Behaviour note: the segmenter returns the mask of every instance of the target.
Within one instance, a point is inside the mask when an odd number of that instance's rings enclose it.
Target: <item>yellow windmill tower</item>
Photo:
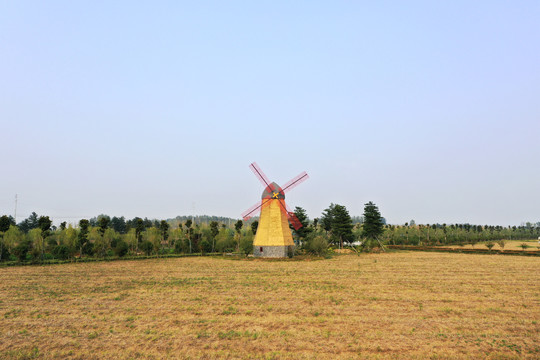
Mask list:
[[[290,211],[285,202],[285,193],[309,178],[305,171],[285,184],[282,188],[274,182],[271,183],[255,162],[249,166],[265,187],[260,201],[242,214],[244,220],[247,220],[255,214],[260,208],[260,216],[259,223],[253,244],[255,257],[283,257],[292,256],[294,249],[294,244],[291,231],[289,225],[289,221],[296,230],[302,226],[302,225],[293,212]]]

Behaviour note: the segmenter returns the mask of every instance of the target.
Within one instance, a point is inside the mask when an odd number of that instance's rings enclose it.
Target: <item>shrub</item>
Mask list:
[[[52,253],[55,259],[65,260],[69,258],[70,254],[69,248],[67,246],[63,245],[58,245],[53,248]]]
[[[524,250],[526,250],[529,246],[529,245],[525,243],[521,243],[523,244],[520,244],[520,247]]]
[[[0,258],[3,262],[4,261],[8,260],[11,254],[10,253],[7,247],[5,246],[0,245]]]
[[[498,239],[497,243],[501,249],[504,249],[505,245],[505,240],[501,240],[503,239],[499,240]]]
[[[485,243],[485,245],[489,250],[490,252],[491,250],[494,246],[495,244],[492,242],[489,242]]]
[[[13,252],[20,262],[22,262],[26,260],[27,255],[31,248],[31,244],[30,240],[23,240],[14,248]]]
[[[49,248],[54,248],[59,245],[58,244],[58,243],[55,238],[51,237],[50,236],[47,240],[47,244]]]
[[[174,245],[174,249],[175,253],[180,254],[178,253],[183,253],[184,251],[183,241],[181,240],[177,240]]]
[[[309,253],[321,256],[325,254],[328,248],[328,243],[327,238],[321,235],[319,235],[307,240],[306,249]]]
[[[240,242],[240,252],[247,256],[253,252],[253,236],[251,235],[246,235],[241,237]]]
[[[128,252],[129,246],[128,248],[128,244],[124,241],[122,240],[118,240],[115,247],[114,248],[114,252],[117,256],[121,257],[125,256]]]
[[[207,240],[205,239],[201,241],[200,245],[200,249],[203,254],[206,253],[208,253],[212,251],[212,244]]]
[[[88,242],[87,242],[83,245],[82,252],[83,254],[91,256],[94,254],[94,246],[92,243]]]
[[[145,252],[146,255],[150,255],[153,250],[154,247],[152,242],[151,242],[147,240],[145,241],[143,241],[140,245],[140,249]]]

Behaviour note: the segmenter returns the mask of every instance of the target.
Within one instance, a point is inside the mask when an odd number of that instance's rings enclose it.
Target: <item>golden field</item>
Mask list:
[[[342,255],[326,260],[241,260],[201,257],[0,268],[0,359],[134,359],[191,358],[268,359],[445,358],[485,359],[540,358],[540,261],[537,257],[410,252],[393,252],[380,254]]]

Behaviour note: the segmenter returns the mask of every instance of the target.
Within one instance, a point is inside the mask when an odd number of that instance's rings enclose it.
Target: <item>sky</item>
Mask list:
[[[242,212],[258,201],[264,188],[247,166],[255,160],[272,181],[283,184],[304,170],[311,178],[287,194],[287,205],[305,207],[310,218],[318,217],[332,202],[346,206],[352,216],[362,216],[364,204],[373,200],[389,223],[470,223],[508,226],[540,221],[540,2],[536,1],[159,1],[44,1],[1,1],[0,6],[0,214],[14,215],[16,193],[18,223],[34,211],[52,217],[55,223],[102,215],[167,219],[178,215],[203,214],[240,218]]]

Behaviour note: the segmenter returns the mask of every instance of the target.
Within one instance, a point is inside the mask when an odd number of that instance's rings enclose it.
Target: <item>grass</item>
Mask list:
[[[484,358],[503,359],[540,357],[540,288],[538,284],[540,261],[536,258],[453,254],[447,253],[394,252],[368,255],[340,255],[330,260],[308,261],[231,260],[216,258],[188,258],[70,264],[47,266],[0,268],[0,359],[104,359],[219,358],[244,359],[463,358]]]

